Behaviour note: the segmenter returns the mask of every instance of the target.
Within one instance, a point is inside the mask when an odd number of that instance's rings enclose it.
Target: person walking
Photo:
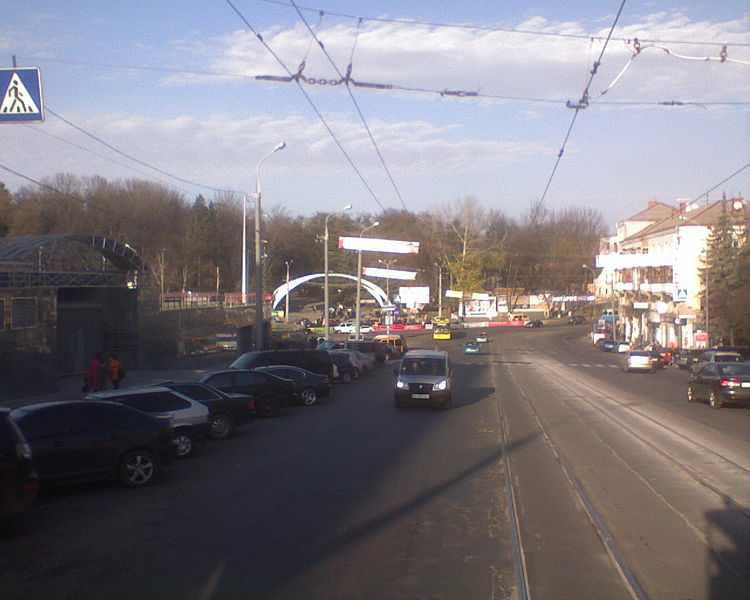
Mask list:
[[[125,372],[123,364],[113,353],[109,358],[107,367],[109,380],[112,382],[113,389],[119,389],[121,382],[125,375]]]
[[[106,368],[104,364],[103,357],[101,352],[97,352],[90,361],[89,364],[87,376],[87,381],[90,391],[99,391],[106,388]]]

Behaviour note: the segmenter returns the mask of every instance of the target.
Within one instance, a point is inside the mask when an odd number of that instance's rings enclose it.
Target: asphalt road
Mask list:
[[[287,407],[281,417],[249,423],[230,440],[202,444],[195,456],[169,465],[161,482],[144,490],[126,490],[112,483],[46,490],[26,527],[0,539],[0,598],[95,600],[138,598],[179,599],[535,599],[634,598],[710,600],[750,598],[750,408],[728,408],[717,411],[685,401],[685,373],[675,369],[650,375],[621,373],[618,356],[599,353],[585,339],[585,327],[560,326],[535,330],[494,328],[480,355],[462,355],[462,338],[439,343],[452,353],[457,383],[453,410],[395,409],[392,402],[393,364],[337,389],[314,407]],[[412,346],[433,347],[426,333],[409,338]]]

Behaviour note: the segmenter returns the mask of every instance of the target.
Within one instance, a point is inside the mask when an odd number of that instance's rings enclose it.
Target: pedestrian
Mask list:
[[[113,389],[119,389],[122,380],[125,376],[125,372],[123,364],[113,353],[109,358],[107,367],[109,380],[111,381]]]
[[[89,363],[87,378],[90,391],[99,391],[106,388],[106,368],[104,364],[103,357],[101,352],[96,352],[94,356]]]

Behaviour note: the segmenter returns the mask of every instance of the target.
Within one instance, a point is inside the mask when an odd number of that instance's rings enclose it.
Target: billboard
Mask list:
[[[408,280],[414,280],[416,277],[416,271],[407,271],[391,269],[387,269],[372,267],[364,267],[363,271],[363,275],[373,277],[377,277],[389,279]]]
[[[429,303],[430,287],[401,287],[399,287],[399,296],[398,301],[404,304],[409,308],[416,308],[420,305],[424,305]]]
[[[391,240],[374,238],[352,237],[339,237],[339,248],[349,250],[357,250],[372,252],[397,253],[402,254],[419,254],[419,242],[411,241]]]

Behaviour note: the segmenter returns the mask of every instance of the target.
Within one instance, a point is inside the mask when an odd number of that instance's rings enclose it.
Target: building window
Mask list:
[[[13,298],[11,301],[11,329],[18,329],[36,327],[38,323],[37,298]]]

